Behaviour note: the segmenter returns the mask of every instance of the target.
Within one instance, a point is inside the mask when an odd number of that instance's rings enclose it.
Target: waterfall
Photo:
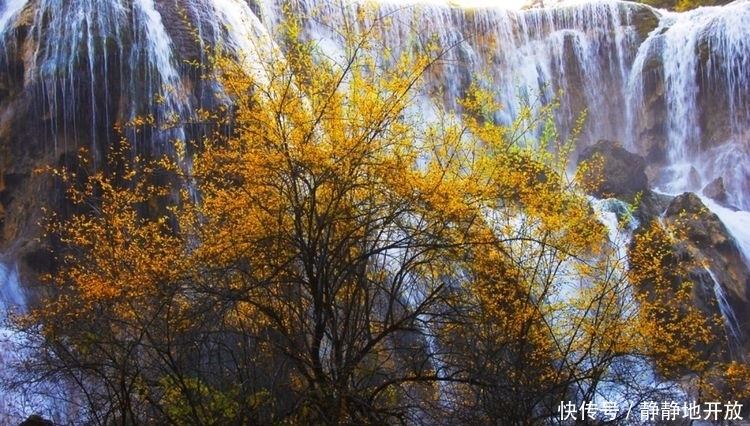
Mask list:
[[[164,111],[160,111],[163,115],[162,120],[169,122],[174,119],[179,120],[190,114],[192,108],[185,92],[186,88],[182,84],[180,74],[176,66],[174,54],[175,50],[162,20],[162,15],[155,9],[154,0],[140,0],[133,3],[133,23],[142,25],[144,31],[139,35],[145,39],[136,41],[135,46],[146,46],[146,58],[142,59],[131,56],[131,61],[151,63],[154,67],[158,74],[158,78],[146,76],[148,80],[154,80],[161,83],[161,87],[156,86],[150,89],[152,96],[160,95],[165,108]],[[142,53],[131,51],[131,55]],[[184,139],[184,134],[177,135]],[[177,117],[169,117],[173,113]]]
[[[750,209],[750,150],[746,131],[750,126],[749,64],[750,42],[742,31],[750,21],[750,3],[741,0],[724,7],[707,7],[684,13],[670,13],[623,1],[597,1],[522,11],[493,8],[462,9],[441,4],[408,4],[382,1],[375,15],[358,16],[362,3],[298,0],[288,5],[305,16],[303,36],[313,40],[333,58],[344,52],[336,29],[348,24],[363,30],[375,20],[391,23],[378,29],[383,49],[375,53],[384,67],[394,57],[432,41],[447,51],[441,64],[427,76],[428,95],[450,109],[461,109],[456,101],[463,96],[476,76],[505,108],[493,112],[493,121],[508,125],[529,101],[544,105],[562,93],[557,119],[563,138],[570,134],[572,124],[583,109],[589,111],[579,147],[604,139],[618,140],[643,154],[653,166],[656,183],[663,192],[694,191],[721,177],[730,205],[745,210]],[[195,108],[215,105],[219,89],[196,76],[195,64],[205,60],[204,44],[217,44],[245,58],[247,66],[261,69],[263,61],[280,54],[270,36],[280,42],[284,2],[264,0],[252,5],[232,0],[189,0],[180,11],[153,0],[113,0],[10,0],[0,12],[0,38],[5,56],[24,56],[24,84],[38,92],[36,116],[44,118],[45,138],[56,147],[88,141],[96,154],[118,137],[110,129],[115,120],[125,122],[137,116],[153,117],[157,124],[154,134],[130,134],[145,149],[164,153],[173,141],[198,137],[189,125]],[[26,15],[30,42],[18,47],[11,36],[22,20],[19,15]]]
[[[665,126],[659,137],[665,139],[663,167],[656,183],[663,192],[699,191],[714,180],[721,178],[727,193],[727,204],[745,210],[750,209],[750,145],[748,141],[748,129],[750,125],[750,95],[746,89],[750,79],[750,43],[744,30],[750,23],[750,1],[737,1],[722,7],[704,7],[683,13],[664,13],[659,25],[640,46],[629,79],[629,93],[632,109],[643,114],[647,101],[643,93],[646,84],[651,93],[663,91]],[[645,117],[638,118],[636,112],[631,123],[632,128],[643,128]],[[636,134],[627,142],[642,151],[643,147]],[[654,74],[661,74],[664,86],[648,81],[655,79]]]
[[[0,321],[5,319],[5,316],[8,311],[15,310],[19,312],[24,312],[26,308],[26,297],[20,285],[18,271],[15,267],[10,268],[0,262]]]
[[[0,262],[0,425],[12,425],[19,424],[31,414],[39,414],[48,419],[54,420],[56,424],[69,424],[68,420],[74,418],[78,414],[76,398],[83,397],[76,392],[66,388],[62,384],[49,379],[35,380],[27,386],[8,388],[12,383],[16,383],[19,379],[17,367],[25,365],[29,358],[29,350],[36,345],[27,335],[11,327],[6,322],[10,313],[25,313],[27,308],[26,303],[26,295],[20,282],[18,269]]]
[[[19,282],[17,269],[0,263],[0,383],[9,383],[12,377],[10,365],[19,359],[18,354],[18,336],[10,329],[6,328],[5,322],[10,311],[23,312],[25,308],[25,296]],[[12,393],[6,394],[0,386],[0,424],[16,424],[23,420],[23,413],[18,410],[23,404],[19,395]]]
[[[123,1],[76,0],[50,0],[22,1],[14,0],[7,4],[0,17],[3,53],[7,56],[15,49],[23,55],[23,83],[35,93],[38,117],[54,150],[64,150],[88,139],[93,154],[99,154],[116,139],[111,129],[116,121],[125,122],[139,116],[153,116],[158,126],[164,125],[161,137],[154,138],[161,142],[184,137],[180,132],[174,132],[170,123],[188,114],[192,109],[169,35],[153,0]],[[14,21],[22,13],[29,22],[18,23],[34,42],[19,46],[9,35],[16,30]]]
[[[522,11],[493,8],[460,9],[438,4],[422,4],[416,9],[397,2],[381,2],[376,16],[357,20],[358,3],[299,0],[293,4],[307,15],[304,34],[333,55],[340,49],[340,37],[334,29],[347,23],[367,27],[368,19],[387,19],[392,24],[376,35],[383,40],[383,53],[397,55],[432,40],[447,51],[438,71],[427,76],[430,95],[451,110],[459,108],[455,101],[463,96],[474,77],[479,77],[481,85],[493,91],[504,109],[494,112],[493,121],[508,125],[528,101],[549,102],[561,90],[562,97],[557,119],[563,138],[570,134],[571,124],[582,110],[589,111],[580,142],[583,146],[601,139],[618,140],[645,156],[653,167],[652,177],[663,192],[699,191],[707,184],[721,177],[730,205],[746,210],[750,207],[750,149],[747,142],[750,123],[750,97],[746,89],[749,80],[750,42],[743,32],[750,21],[750,2],[740,0],[724,7],[706,7],[684,13],[671,13],[632,3],[613,1],[597,1]],[[273,0],[262,1],[258,9],[262,21],[272,34],[281,21],[281,4]]]
[[[496,8],[458,9],[435,4],[418,5],[419,10],[392,2],[380,3],[378,15],[392,23],[377,35],[395,56],[413,46],[427,43],[434,34],[437,45],[448,50],[438,72],[427,76],[431,94],[449,109],[459,108],[455,101],[464,95],[473,77],[480,77],[480,84],[494,91],[503,108],[491,117],[498,123],[509,124],[528,100],[548,103],[560,90],[563,97],[557,119],[563,138],[569,134],[571,125],[582,110],[589,111],[580,144],[585,145],[600,139],[618,140],[646,157],[653,166],[652,180],[663,192],[699,191],[707,184],[721,177],[731,206],[747,210],[750,206],[750,148],[747,142],[750,109],[747,91],[750,45],[742,30],[750,18],[750,3],[740,1],[724,7],[707,7],[685,13],[671,13],[625,2],[596,1],[521,12]],[[305,34],[331,53],[341,48],[339,36],[333,29],[348,23],[368,24],[357,21],[357,2],[341,4],[316,0],[297,1],[298,8],[313,17],[305,21]],[[269,0],[261,2],[259,15],[271,32],[281,21],[280,3]],[[654,28],[645,24],[654,19]]]
[[[341,36],[334,30],[347,24],[366,29],[376,18],[385,23],[375,35],[382,40],[383,50],[375,53],[386,67],[389,59],[432,42],[446,51],[438,70],[427,77],[431,96],[439,98],[447,109],[458,109],[456,101],[464,96],[472,79],[479,76],[483,85],[495,92],[504,109],[495,112],[495,121],[508,125],[516,117],[528,99],[538,99],[543,103],[550,102],[559,89],[564,92],[563,113],[558,122],[566,129],[582,109],[587,108],[595,119],[590,120],[590,133],[611,139],[620,138],[625,127],[623,118],[609,113],[612,109],[625,110],[624,97],[621,88],[629,72],[629,64],[637,47],[638,37],[630,22],[635,9],[629,4],[615,1],[595,2],[573,6],[519,12],[498,7],[490,8],[462,9],[438,4],[406,5],[402,2],[380,2],[376,16],[358,17],[359,2],[296,1],[297,8],[310,16],[304,22],[306,36],[314,40],[333,58],[341,48]],[[260,17],[272,33],[281,21],[281,2],[265,1],[260,4]],[[606,92],[612,96],[599,96]]]
[[[667,133],[667,154],[669,167],[676,174],[666,186],[674,192],[687,190],[690,185],[690,171],[692,167],[690,160],[699,152],[700,136],[700,128],[694,117],[698,117],[697,94],[698,90],[696,79],[698,60],[693,51],[697,45],[698,33],[693,28],[692,21],[683,19],[675,22],[668,18],[665,43],[674,48],[666,49],[663,54],[664,68],[664,77],[666,88],[666,101],[668,110]]]
[[[745,356],[742,344],[742,336],[743,334],[733,308],[729,303],[722,286],[710,268],[704,268],[710,276],[713,282],[712,288],[721,314],[724,321],[724,325],[728,341],[729,349],[733,359],[745,360]]]

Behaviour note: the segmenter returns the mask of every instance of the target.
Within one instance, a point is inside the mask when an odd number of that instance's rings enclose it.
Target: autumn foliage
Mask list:
[[[663,298],[680,296],[685,290],[660,281],[664,252],[641,252],[639,273],[652,292],[635,293],[629,266],[576,182],[569,179],[571,143],[557,136],[551,115],[556,105],[527,105],[515,123],[506,127],[487,118],[497,105],[489,93],[473,85],[457,111],[434,110],[429,120],[413,107],[428,98],[421,79],[442,60],[442,52],[427,39],[420,50],[392,54],[387,65],[376,61],[381,20],[366,20],[364,10],[360,24],[341,30],[342,55],[329,56],[316,45],[299,42],[299,25],[290,18],[284,55],[254,63],[250,70],[238,59],[215,54],[207,77],[220,81],[231,104],[195,115],[223,130],[196,141],[178,141],[175,157],[154,160],[132,155],[125,140],[102,171],[86,165],[54,172],[67,189],[70,212],[49,216],[48,233],[58,247],[57,271],[48,278],[51,290],[44,307],[31,313],[24,324],[44,338],[36,371],[74,385],[83,416],[90,424],[353,424],[549,424],[558,422],[560,401],[586,402],[604,398],[637,401],[657,392],[634,374],[655,365],[665,381],[678,379],[667,371],[686,358],[690,372],[706,370],[689,355],[706,337],[704,324],[689,312],[666,313]],[[696,333],[679,333],[689,325]]]

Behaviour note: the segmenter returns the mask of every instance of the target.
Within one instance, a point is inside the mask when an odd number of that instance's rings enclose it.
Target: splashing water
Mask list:
[[[25,296],[19,282],[17,269],[8,267],[0,262],[0,382],[7,383],[13,378],[5,374],[11,374],[11,364],[20,360],[18,351],[19,337],[13,330],[5,327],[10,312],[23,312],[25,308]],[[12,393],[5,394],[0,387],[0,424],[20,423],[23,419],[22,407],[25,405],[22,398]]]
[[[730,353],[734,359],[745,360],[745,355],[742,346],[742,332],[735,313],[726,296],[723,288],[710,268],[705,269],[713,281],[712,288],[722,316],[728,340]]]
[[[27,335],[15,329],[7,322],[9,314],[22,314],[26,312],[26,295],[20,282],[17,268],[8,266],[0,262],[0,425],[10,425],[19,424],[31,414],[39,414],[48,419],[54,420],[56,424],[69,424],[68,419],[77,414],[76,392],[65,389],[63,385],[49,380],[36,380],[28,386],[8,387],[19,380],[18,372],[23,370],[29,358],[29,351],[35,345]]]
[[[26,297],[20,285],[18,271],[16,267],[10,268],[0,262],[0,320],[4,319],[7,312],[13,310],[23,313],[26,308]]]
[[[723,7],[702,7],[682,14],[664,12],[659,25],[639,48],[629,79],[628,90],[632,129],[639,128],[637,113],[651,93],[644,93],[644,80],[652,73],[663,73],[663,88],[652,86],[651,91],[663,90],[665,126],[663,137],[666,141],[664,167],[658,179],[659,190],[672,194],[687,191],[699,192],[705,185],[721,177],[727,190],[728,204],[745,210],[750,209],[750,166],[750,146],[748,136],[750,125],[750,94],[746,89],[750,81],[750,43],[745,30],[750,24],[750,1],[737,1]],[[633,146],[638,146],[637,136],[631,132],[629,143]]]

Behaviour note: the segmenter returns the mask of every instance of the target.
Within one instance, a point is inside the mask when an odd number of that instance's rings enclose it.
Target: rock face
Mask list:
[[[729,197],[722,177],[720,177],[715,179],[704,187],[702,190],[703,195],[710,198],[716,202],[721,205],[729,208],[736,209],[736,207],[729,204]]]
[[[640,194],[637,216],[641,224],[647,224],[663,214],[664,223],[681,242],[673,248],[673,261],[690,265],[685,276],[675,275],[674,280],[689,280],[695,284],[692,297],[693,304],[709,315],[722,315],[727,323],[725,329],[731,355],[737,359],[743,359],[750,348],[750,311],[747,307],[750,288],[750,271],[729,231],[715,214],[709,211],[698,196],[693,193],[685,193],[671,199],[650,191],[645,171],[645,160],[638,155],[629,152],[616,142],[602,140],[582,152],[578,160],[589,164],[581,178],[584,184],[594,196],[602,198],[615,197],[627,202],[633,202],[636,194]],[[721,198],[721,181],[703,191],[715,191],[716,197]],[[677,266],[673,266],[664,265],[669,269]]]
[[[583,150],[578,159],[579,167],[582,161],[588,163],[580,177],[589,194],[599,198],[616,198],[631,204],[638,201],[634,215],[640,223],[644,224],[661,215],[669,204],[671,197],[656,193],[651,190],[646,172],[646,160],[641,156],[630,152],[623,148],[619,142],[601,140],[594,145]]]
[[[34,283],[36,274],[47,272],[53,267],[52,256],[39,241],[42,206],[62,209],[61,188],[47,175],[38,172],[48,166],[76,167],[79,149],[86,148],[93,168],[100,168],[111,147],[124,135],[139,153],[158,154],[169,151],[172,140],[200,139],[205,129],[187,124],[195,107],[211,107],[216,100],[216,89],[200,80],[201,70],[195,66],[205,52],[201,43],[214,43],[222,36],[212,25],[216,20],[211,9],[202,8],[197,1],[179,7],[172,1],[132,2],[113,0],[90,2],[94,10],[77,10],[79,3],[30,0],[24,2],[12,1],[0,7],[0,258],[17,264],[25,283]],[[132,127],[122,126],[122,133],[115,130],[115,124],[146,116],[153,117],[158,127],[137,133]],[[170,124],[179,116],[179,125]],[[186,17],[179,14],[184,8]]]
[[[726,229],[717,216],[709,211],[699,198],[693,193],[685,193],[674,198],[665,212],[665,220],[668,224],[675,225],[678,229],[686,232],[685,236],[687,241],[700,249],[715,249],[728,250],[734,247],[733,242]]]
[[[637,193],[642,194],[649,190],[647,177],[645,171],[645,162],[643,158],[624,149],[621,144],[611,141],[601,140],[595,144],[584,149],[579,157],[579,162],[587,162],[590,167],[582,176],[584,185],[590,190],[592,195],[601,198],[618,198],[628,202],[633,202]]]
[[[703,287],[701,292],[715,298],[715,305],[727,310],[721,313],[725,319],[728,337],[736,340],[732,349],[736,357],[743,358],[750,348],[750,310],[748,310],[748,298],[750,290],[750,272],[732,236],[717,216],[708,210],[698,196],[692,193],[684,193],[673,200],[665,212],[664,219],[665,224],[672,228],[675,234],[682,237],[678,255],[693,261],[695,265],[690,271],[691,278]],[[695,302],[707,309],[711,303],[699,296]],[[741,334],[731,337],[733,327]],[[726,301],[719,300],[723,294]],[[715,289],[713,285],[718,285],[721,289]]]

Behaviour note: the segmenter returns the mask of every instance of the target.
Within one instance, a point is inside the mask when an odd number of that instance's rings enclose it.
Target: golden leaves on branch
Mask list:
[[[157,163],[131,156],[116,148],[111,153],[105,170],[89,170],[86,151],[80,152],[77,170],[61,169],[54,172],[66,189],[66,195],[71,204],[63,215],[51,215],[47,227],[48,234],[64,248],[58,254],[58,261],[63,272],[49,278],[56,287],[53,291],[68,295],[84,306],[106,303],[109,308],[118,310],[118,315],[133,316],[132,310],[141,307],[128,305],[158,291],[160,284],[171,279],[184,254],[180,249],[179,239],[174,235],[173,220],[164,209],[164,205],[172,190],[162,176]],[[74,315],[86,315],[85,311],[69,312]],[[54,305],[62,311],[69,307]]]

